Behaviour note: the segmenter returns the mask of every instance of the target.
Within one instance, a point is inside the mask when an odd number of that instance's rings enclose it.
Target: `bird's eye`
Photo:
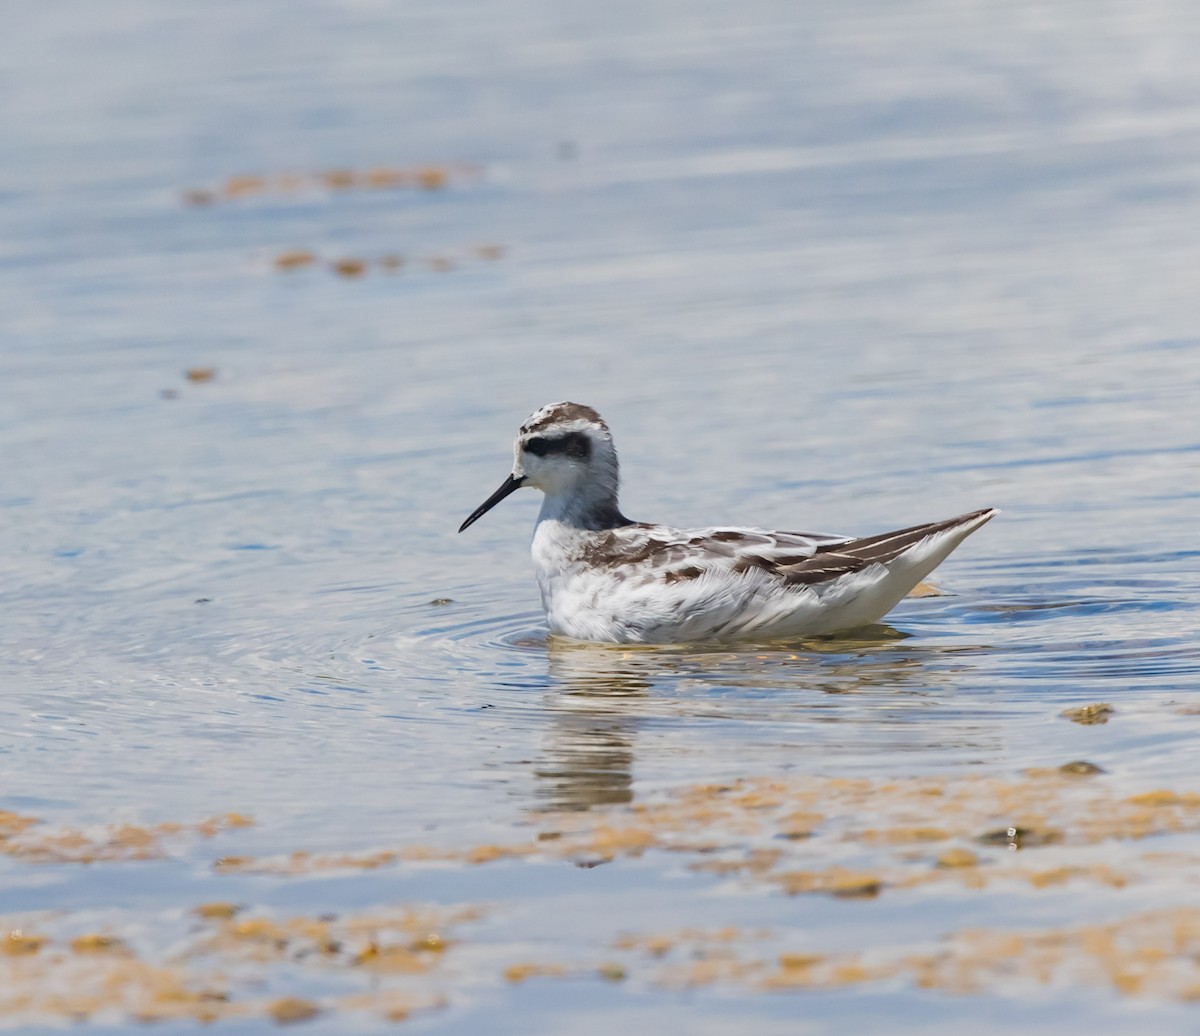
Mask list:
[[[524,448],[528,452],[537,456],[543,456],[550,452],[552,448],[552,441],[543,437],[536,437],[527,441]]]

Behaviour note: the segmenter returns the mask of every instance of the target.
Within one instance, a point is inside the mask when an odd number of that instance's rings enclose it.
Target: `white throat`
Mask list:
[[[601,530],[631,524],[619,511],[616,473],[592,470],[589,478],[578,481],[569,486],[546,494],[537,519],[538,524],[551,521],[579,530]]]

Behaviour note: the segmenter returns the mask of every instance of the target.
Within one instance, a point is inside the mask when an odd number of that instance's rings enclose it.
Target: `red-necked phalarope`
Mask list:
[[[549,628],[554,633],[586,641],[668,643],[730,638],[768,638],[832,633],[876,623],[965,539],[998,512],[991,508],[864,538],[740,528],[681,529],[631,521],[618,508],[619,462],[609,429],[595,409],[561,401],[536,410],[520,428],[514,447],[515,467],[503,484],[461,524],[460,533],[518,487],[531,486],[545,494],[532,541],[532,555]]]

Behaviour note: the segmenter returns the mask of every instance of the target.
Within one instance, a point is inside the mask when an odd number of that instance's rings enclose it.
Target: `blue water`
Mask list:
[[[443,1032],[776,1031],[1085,1031],[1195,1031],[1194,1007],[1058,985],[1029,1000],[1000,989],[960,998],[904,984],[766,995],[737,986],[686,993],[586,979],[505,984],[500,973],[513,959],[602,955],[618,927],[766,926],[833,939],[853,914],[863,945],[902,940],[920,917],[938,933],[1026,920],[1067,926],[1199,902],[1191,884],[1040,900],[1031,892],[860,903],[794,898],[690,875],[667,853],[586,870],[552,862],[386,869],[317,879],[215,874],[216,856],[358,851],[420,843],[450,849],[527,838],[531,814],[623,809],[693,783],[782,774],[822,778],[1019,773],[1083,757],[1105,768],[1115,797],[1160,787],[1198,791],[1200,519],[1200,68],[1200,16],[1188,5],[869,3],[850,8],[757,2],[735,7],[345,2],[74,3],[12,5],[0,54],[0,680],[0,807],[68,829],[252,814],[257,826],[174,847],[169,861],[41,865],[0,853],[0,928],[39,927],[58,940],[96,924],[124,934],[147,960],[186,929],[179,910],[210,899],[311,916],[404,901],[492,904],[480,959],[446,984],[447,1005],[409,1023]],[[1004,510],[938,573],[949,596],[906,601],[872,639],[838,645],[619,653],[578,651],[545,638],[526,548],[537,501],[519,493],[460,538],[453,530],[507,472],[514,430],[535,406],[565,397],[597,406],[613,428],[625,473],[624,511],[639,519],[871,533],[990,505]],[[327,188],[324,172],[444,168],[442,188]],[[375,1031],[376,1015],[345,1010],[308,1024],[308,1031]],[[1102,727],[1068,723],[1062,710],[1104,700],[1117,710]],[[100,1033],[141,1028],[118,1009],[81,1026]],[[265,189],[218,197],[237,175],[266,177]],[[62,1019],[37,1012],[0,1021],[23,1031]],[[284,273],[275,258],[297,248],[319,261]],[[365,259],[362,277],[338,276],[329,263]],[[1195,852],[1183,833],[1158,839],[1163,851]],[[215,204],[188,204],[187,191],[216,192]]]

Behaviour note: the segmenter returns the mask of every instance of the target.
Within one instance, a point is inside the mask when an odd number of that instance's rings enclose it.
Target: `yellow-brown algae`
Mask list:
[[[488,243],[477,245],[475,251],[478,257],[487,261],[494,261],[503,257],[505,250],[502,245]]]
[[[869,829],[860,833],[856,840],[869,844],[899,845],[911,843],[943,841],[951,837],[949,832],[943,828],[927,827],[900,827],[880,830]]]
[[[1061,765],[1058,769],[1058,772],[1070,776],[1093,776],[1103,774],[1107,771],[1097,765],[1084,760],[1076,760]]]
[[[449,177],[445,168],[433,166],[426,166],[416,170],[415,177],[417,185],[424,190],[439,190],[446,187]]]
[[[196,906],[192,912],[202,919],[217,919],[226,920],[232,918],[244,908],[239,905],[227,902],[209,902]]]
[[[232,201],[244,199],[272,191],[289,194],[308,187],[322,188],[338,193],[362,189],[392,189],[404,187],[415,187],[430,191],[442,190],[453,180],[477,180],[482,169],[474,165],[430,164],[413,168],[394,168],[379,166],[363,170],[336,168],[320,172],[307,173],[287,172],[272,175],[246,174],[231,176],[216,191],[206,188],[192,188],[181,191],[181,200],[189,206],[208,206],[220,200]]]
[[[710,953],[702,938],[689,941],[682,932],[677,938],[680,949],[697,957],[697,963],[686,966],[664,965],[650,969],[649,980],[669,986],[726,982],[764,990],[799,987],[823,988],[905,978],[918,987],[960,994],[974,994],[992,991],[1016,991],[1022,984],[1035,987],[1061,982],[1110,985],[1119,995],[1193,1000],[1200,993],[1200,910],[1190,907],[1181,917],[1171,910],[1139,915],[1105,925],[1026,932],[967,930],[948,936],[935,952],[910,953],[901,946],[864,956],[853,951],[839,954],[781,954],[776,961]],[[636,949],[639,937],[625,936],[622,944]]]
[[[738,859],[707,859],[691,863],[691,869],[702,872],[722,875],[739,873],[762,874],[772,869],[782,856],[782,849],[755,849]]]
[[[389,273],[393,273],[403,268],[406,262],[405,257],[395,254],[386,254],[379,260],[379,264],[384,271]],[[439,598],[432,602],[434,604],[448,604],[453,603],[449,598]]]
[[[366,262],[360,258],[348,257],[333,261],[331,269],[340,276],[348,278],[356,278],[364,275],[367,268]]]
[[[312,1001],[296,997],[285,997],[274,1001],[270,1004],[267,1010],[272,1019],[281,1025],[309,1020],[316,1017],[321,1011],[320,1006]]]
[[[254,194],[260,193],[266,188],[266,182],[263,177],[256,175],[239,175],[229,177],[223,186],[222,191],[225,197],[231,199],[243,197]]]
[[[1097,725],[1107,723],[1109,718],[1116,712],[1110,704],[1102,702],[1065,710],[1060,715],[1076,723],[1083,725]]]
[[[938,867],[951,869],[977,866],[980,858],[974,853],[959,846],[945,851],[939,855],[936,862]]]
[[[216,368],[212,367],[195,367],[185,370],[185,376],[188,381],[195,383],[204,383],[209,382],[215,379],[217,372]]]
[[[7,836],[0,830],[0,852],[29,862],[40,863],[91,863],[105,861],[162,859],[168,854],[162,840],[178,835],[204,835],[209,821],[191,827],[173,822],[151,826],[124,824],[103,828],[96,832],[65,828],[48,828],[29,818],[12,819],[14,815],[9,815]],[[227,826],[222,818],[216,821],[218,830]]]
[[[101,933],[89,933],[74,938],[71,942],[71,949],[77,953],[105,953],[109,952],[128,953],[128,948],[122,940],[116,937]]]
[[[415,846],[358,854],[312,855],[301,852],[274,859],[222,858],[217,869],[303,875],[338,868],[370,868],[408,861],[436,860],[477,864],[532,855],[575,862],[595,862],[634,856],[651,848],[700,856],[720,853],[695,865],[716,873],[766,874],[800,852],[808,857],[836,843],[855,844],[876,852],[930,844],[937,854],[970,837],[986,844],[1023,849],[1053,845],[1090,846],[1111,839],[1132,839],[1175,830],[1200,830],[1200,797],[1190,792],[1160,791],[1119,798],[1106,784],[1073,780],[1055,770],[1043,770],[1009,782],[995,778],[960,778],[950,785],[943,779],[919,778],[881,782],[859,780],[741,781],[734,785],[690,787],[663,799],[586,815],[552,814],[546,816],[547,829],[525,842],[483,845],[461,849]],[[895,870],[929,858],[902,853],[873,861],[872,872],[887,883],[907,884],[905,876]],[[888,827],[853,827],[863,815],[885,815],[894,822]],[[813,830],[803,843],[787,837],[797,824]],[[754,838],[776,838],[771,851],[748,847]],[[712,832],[706,840],[694,839],[693,831]],[[820,813],[810,807],[818,801],[824,807]],[[995,827],[1005,815],[1014,819]],[[725,851],[740,846],[735,856]]]
[[[778,825],[780,834],[793,840],[802,837],[811,837],[815,831],[826,819],[825,813],[803,810],[792,810],[779,817]]]
[[[31,939],[25,952],[4,955],[0,970],[0,1018],[82,1020],[102,1012],[146,1022],[175,1019],[206,1022],[235,1017],[272,1017],[281,1010],[274,1001],[237,999],[226,986],[229,973],[242,973],[252,986],[270,976],[270,971],[245,973],[246,963],[267,969],[304,960],[306,966],[344,971],[356,961],[341,949],[341,939],[359,940],[363,931],[374,930],[401,938],[394,948],[384,945],[379,956],[386,962],[371,975],[372,994],[352,995],[335,1002],[339,1009],[372,1009],[383,1015],[441,1005],[442,996],[413,996],[389,985],[391,975],[422,974],[438,966],[448,946],[444,927],[483,916],[476,907],[443,910],[420,908],[386,909],[340,920],[332,917],[248,918],[238,922],[218,916],[188,933],[171,954],[178,967],[167,967],[137,959],[119,938],[108,934],[77,940],[74,948],[34,951]]]
[[[235,923],[226,930],[235,939],[253,943],[268,944],[276,948],[281,949],[287,945],[288,939],[287,934],[277,922],[262,917],[246,919]]]
[[[591,848],[598,853],[615,855],[619,853],[636,857],[655,844],[657,839],[651,829],[638,827],[620,827],[604,825],[597,828],[593,833]]]
[[[1044,871],[1027,872],[1024,876],[1034,888],[1044,888],[1065,883],[1076,878],[1082,878],[1114,888],[1123,888],[1128,882],[1128,878],[1121,873],[1104,866],[1083,867],[1079,866],[1064,866]]]
[[[465,859],[471,864],[480,864],[492,862],[502,859],[509,858],[516,855],[511,847],[495,845],[482,845],[473,848],[466,853]]]
[[[785,970],[808,969],[822,962],[825,958],[823,954],[810,953],[786,952],[779,955],[779,966]]]
[[[430,932],[421,936],[410,944],[410,948],[415,952],[440,953],[444,952],[446,948],[446,944],[442,937],[436,932]]]
[[[21,955],[37,953],[48,941],[46,937],[19,929],[10,929],[0,940],[0,953],[11,955]]]
[[[520,984],[534,977],[564,977],[566,973],[566,968],[562,964],[552,963],[521,962],[510,965],[504,969],[503,976],[506,981],[513,984]]]
[[[383,944],[371,940],[353,959],[353,964],[373,971],[415,974],[427,972],[434,966],[435,960],[428,952],[416,952],[413,947],[394,944]]]
[[[37,818],[23,815],[0,809],[0,842],[29,828],[41,823]]]
[[[882,890],[885,884],[877,875],[848,871],[836,866],[825,871],[791,871],[776,875],[775,879],[788,895],[807,893],[825,893],[840,898],[875,898]]]
[[[415,1013],[445,1008],[447,1004],[446,997],[438,995],[424,996],[384,989],[379,989],[373,992],[347,995],[337,998],[336,1005],[340,1012],[373,1012],[387,1021],[398,1022],[406,1021]]]
[[[614,962],[603,962],[597,969],[597,973],[600,978],[606,981],[613,982],[623,982],[627,977],[627,971],[621,964]]]
[[[367,171],[363,179],[366,185],[373,188],[392,188],[404,186],[410,183],[413,178],[406,170],[378,167]]]
[[[292,249],[279,253],[274,260],[274,265],[278,270],[287,271],[298,269],[316,264],[318,258],[315,253],[306,249]]]
[[[331,190],[346,190],[355,186],[356,176],[352,170],[346,169],[336,169],[325,172],[322,177],[324,185]]]
[[[1200,796],[1194,793],[1180,794],[1169,790],[1161,789],[1129,796],[1125,801],[1136,806],[1184,806],[1194,809],[1200,807]]]
[[[673,947],[673,941],[668,937],[659,936],[647,939],[644,948],[651,956],[658,957],[665,956]]]

